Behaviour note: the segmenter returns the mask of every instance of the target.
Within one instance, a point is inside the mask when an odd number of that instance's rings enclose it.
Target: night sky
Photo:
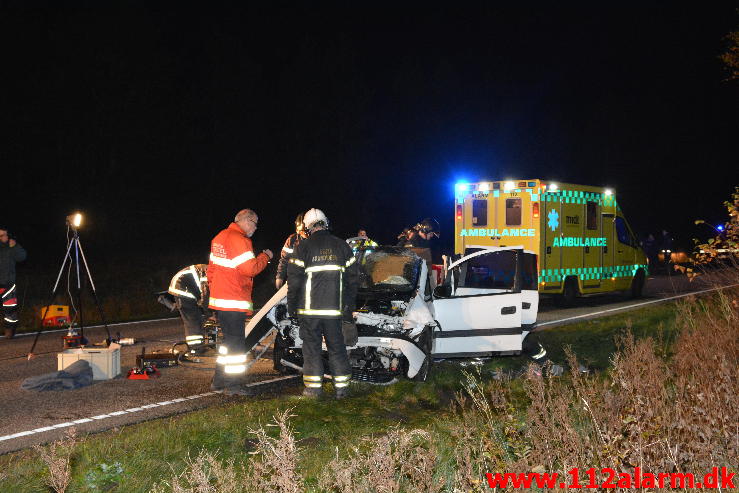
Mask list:
[[[249,8],[211,2],[185,8],[183,2],[66,2],[3,2],[0,12],[2,44],[1,138],[3,209],[0,219],[34,256],[62,256],[65,215],[79,207],[90,220],[82,236],[99,250],[116,254],[170,251],[207,256],[209,240],[243,207],[252,207],[261,216],[255,246],[277,251],[292,230],[295,214],[313,206],[324,209],[339,236],[352,236],[360,225],[381,244],[393,240],[400,229],[428,216],[440,220],[444,245],[451,248],[453,235],[453,184],[459,180],[534,178],[613,187],[629,221],[638,234],[668,229],[687,247],[692,237],[710,232],[692,224],[695,219],[725,220],[722,205],[738,182],[739,81],[725,82],[728,74],[718,57],[726,49],[725,35],[739,26],[735,2],[617,4],[619,8],[590,3],[580,7],[527,3],[516,9],[497,2],[432,9],[432,3],[383,3],[263,2]]]

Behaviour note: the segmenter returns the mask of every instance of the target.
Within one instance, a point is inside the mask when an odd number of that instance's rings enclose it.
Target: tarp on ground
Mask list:
[[[21,388],[25,390],[42,391],[53,391],[77,389],[92,384],[93,380],[93,372],[89,362],[85,360],[78,360],[63,370],[27,378],[21,385]]]

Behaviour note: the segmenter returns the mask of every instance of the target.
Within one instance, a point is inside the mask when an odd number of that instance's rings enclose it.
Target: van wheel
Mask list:
[[[637,299],[643,297],[643,290],[645,283],[645,275],[644,271],[640,269],[634,277],[632,281],[630,291],[631,297]]]
[[[578,296],[578,288],[576,279],[572,277],[568,277],[565,281],[563,293],[555,299],[556,304],[561,307],[573,307]]]

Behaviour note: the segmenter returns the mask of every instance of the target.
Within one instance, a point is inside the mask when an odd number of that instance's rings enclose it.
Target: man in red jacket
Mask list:
[[[253,278],[267,266],[273,255],[270,250],[265,250],[258,255],[254,254],[250,238],[257,229],[258,218],[255,212],[249,209],[243,209],[237,213],[233,222],[212,240],[209,265],[207,272],[210,289],[209,308],[215,310],[223,333],[223,340],[218,349],[218,355],[212,386],[213,390],[223,390],[227,394],[247,394],[246,390],[241,387],[245,377],[247,352],[245,341],[245,316],[253,314],[252,294]]]

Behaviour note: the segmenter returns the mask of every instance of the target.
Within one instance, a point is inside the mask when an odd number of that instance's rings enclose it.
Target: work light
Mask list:
[[[76,212],[71,214],[66,217],[67,224],[71,227],[76,230],[77,229],[81,226],[83,218],[82,214],[78,212]]]

